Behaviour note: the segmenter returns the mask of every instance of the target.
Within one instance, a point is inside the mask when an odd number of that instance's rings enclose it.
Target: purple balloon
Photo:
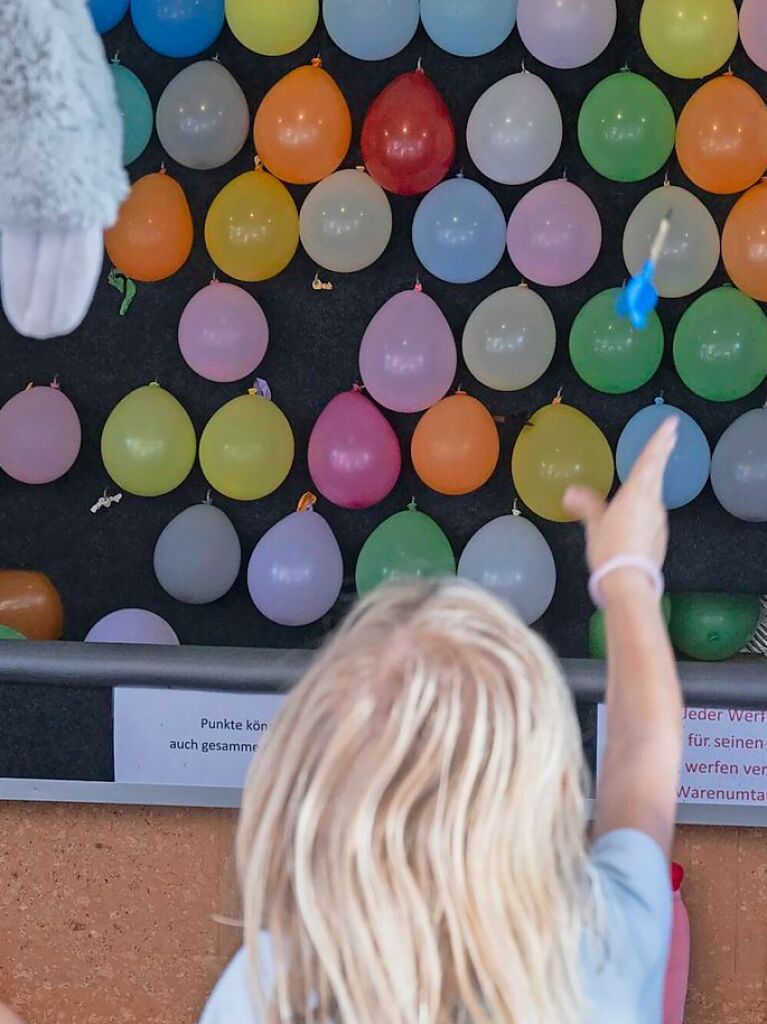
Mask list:
[[[387,409],[405,413],[423,411],[445,396],[453,383],[457,362],[456,344],[450,327],[438,305],[418,288],[401,292],[389,299],[373,317],[363,337],[359,357],[362,380],[371,397]]]
[[[73,403],[55,385],[30,387],[9,399],[0,410],[0,467],[12,478],[28,484],[45,484],[60,478],[72,467],[79,453],[81,442],[81,425]]]
[[[248,566],[248,588],[254,604],[265,617],[281,625],[304,626],[319,620],[330,611],[338,599],[343,581],[343,561],[337,540],[326,520],[311,508],[288,515],[268,530],[255,547]]]
[[[763,70],[767,70],[767,11],[764,0],[743,0],[740,10],[739,24],[740,28],[740,39],[747,54],[756,65]]]
[[[347,509],[364,509],[377,504],[389,494],[397,483],[401,468],[401,454],[398,440],[391,426],[377,407],[357,389],[337,395],[329,402],[316,421],[309,440],[308,462],[311,478],[321,494],[334,504]]]
[[[113,612],[100,619],[90,630],[85,638],[85,642],[172,645],[179,645],[179,639],[169,624],[161,617],[151,611],[135,608],[125,608]]]
[[[616,0],[544,0],[519,0],[517,12],[517,25],[522,42],[535,58],[552,67],[566,69],[581,67],[596,59],[609,44],[615,31],[617,18]]]
[[[585,275],[595,263],[601,249],[602,233],[600,218],[592,201],[581,188],[564,179],[544,183],[534,188],[519,201],[513,211],[508,225],[507,240],[509,254],[515,266],[527,280],[546,286],[561,286],[573,283]]]
[[[233,382],[252,374],[264,358],[268,346],[269,331],[266,317],[257,301],[240,286],[214,281],[194,295],[187,304],[179,320],[178,337],[182,355],[189,367],[204,378],[218,382]]]

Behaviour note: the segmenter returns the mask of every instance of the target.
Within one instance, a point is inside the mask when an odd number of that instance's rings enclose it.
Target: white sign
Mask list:
[[[280,695],[252,694],[123,687],[114,689],[114,765],[116,782],[236,788],[242,788],[251,761],[262,743],[284,700]]]
[[[767,711],[703,708],[686,708],[684,714],[684,742],[682,767],[678,789],[678,801],[683,804],[720,804],[767,807]],[[598,714],[597,764],[601,768],[606,736],[606,708],[600,704]]]

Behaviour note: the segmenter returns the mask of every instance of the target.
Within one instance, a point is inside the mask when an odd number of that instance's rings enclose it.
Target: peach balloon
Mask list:
[[[748,83],[729,72],[702,85],[689,99],[682,112],[677,127],[676,148],[680,166],[689,179],[701,188],[711,193],[728,194],[742,191],[757,182],[767,167],[767,107],[761,97]]]
[[[105,243],[108,256],[118,270],[137,281],[152,282],[167,278],[179,270],[189,257],[193,242],[193,226],[191,213],[183,188],[169,175],[162,171],[144,176],[133,183],[128,197],[121,206],[116,224],[105,233]]]
[[[722,254],[725,268],[735,286],[747,295],[760,302],[767,302],[767,181],[762,181],[747,192],[735,203],[725,224],[722,239]]]
[[[51,641],[61,639],[64,627],[64,611],[59,593],[49,578],[39,571],[7,569],[0,571],[0,624],[16,630],[30,640]]]
[[[254,140],[257,153],[269,171],[281,180],[293,184],[311,184],[329,176],[340,166],[349,149],[352,132],[351,114],[343,94],[334,80],[316,61],[308,66],[297,68],[279,80],[265,96],[257,111],[254,124]]]
[[[460,392],[439,401],[423,415],[416,426],[411,443],[411,456],[416,473],[427,486],[443,494],[460,495],[472,492],[483,486],[493,474],[499,460],[500,445],[497,427],[487,408],[475,398]]]

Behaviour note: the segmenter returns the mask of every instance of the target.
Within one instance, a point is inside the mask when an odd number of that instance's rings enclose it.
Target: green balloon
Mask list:
[[[623,70],[600,81],[587,96],[581,108],[578,123],[578,138],[584,157],[597,172],[612,181],[633,182],[647,178],[659,170],[668,160],[674,147],[676,130],[675,116],[671,105],[661,90],[645,77]]]
[[[675,365],[680,376],[689,389],[703,398],[720,402],[733,401],[744,397],[760,387],[767,375],[767,318],[755,301],[731,286],[724,286],[705,293],[689,306],[680,320],[675,334],[673,348]]]
[[[647,383],[657,371],[662,359],[664,348],[664,334],[660,319],[654,311],[650,315],[646,329],[639,331],[635,330],[628,319],[618,315],[615,305],[622,289],[612,288],[597,294],[584,305],[575,318],[570,333],[570,354],[576,372],[591,388],[610,394],[622,394],[633,391]]]
[[[8,626],[0,625],[0,640],[26,640],[27,638],[20,632]]]
[[[695,660],[704,661],[723,661],[738,654],[752,637],[758,625],[760,613],[760,602],[758,596],[708,593],[687,593],[673,596],[670,626],[670,635],[675,648],[681,653]]]
[[[356,584],[359,595],[366,594],[384,581],[416,577],[455,576],[456,566],[454,554],[446,535],[432,518],[418,511],[411,505],[407,510],[396,514],[385,520],[370,534],[362,548],[356,565]]]
[[[122,115],[123,131],[123,162],[126,166],[139,157],[148,144],[152,134],[154,118],[152,105],[146,89],[138,77],[131,70],[114,61],[110,64],[116,90],[118,106]]]
[[[589,657],[596,660],[605,660],[607,655],[607,647],[604,614],[601,609],[597,609],[590,618],[588,630],[588,641]],[[667,626],[670,620],[672,603],[670,596],[666,595],[662,599],[661,608]]]

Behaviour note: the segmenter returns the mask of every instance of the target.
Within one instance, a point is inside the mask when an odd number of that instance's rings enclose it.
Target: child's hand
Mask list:
[[[4,1004],[0,1003],[0,1024],[24,1024],[20,1017]]]
[[[669,417],[651,439],[636,463],[628,479],[608,505],[596,492],[576,486],[567,491],[564,501],[566,509],[584,523],[586,529],[588,565],[592,572],[612,558],[622,555],[640,556],[649,559],[661,569],[665,560],[668,540],[668,515],[662,500],[663,476],[677,439],[678,419]]]

